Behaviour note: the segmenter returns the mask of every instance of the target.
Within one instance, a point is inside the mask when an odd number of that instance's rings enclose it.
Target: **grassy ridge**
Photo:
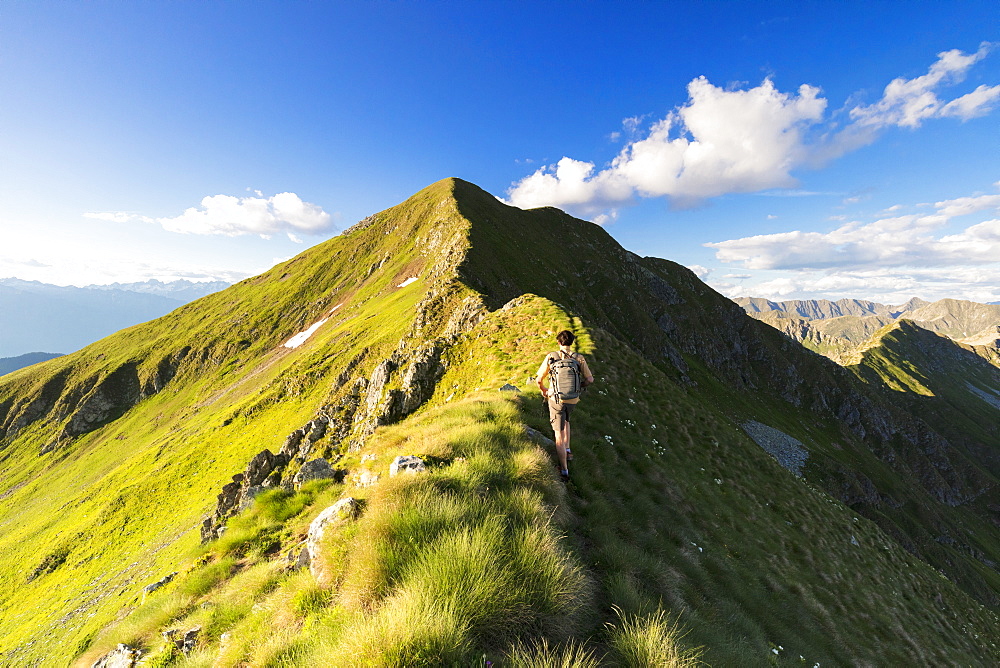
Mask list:
[[[657,648],[677,655],[660,665],[686,665],[694,647],[704,646],[703,659],[718,666],[806,660],[823,664],[903,663],[988,663],[997,651],[979,640],[996,636],[997,619],[879,530],[809,484],[791,476],[722,415],[693,400],[650,364],[601,330],[589,330],[549,301],[531,297],[486,319],[451,351],[451,368],[425,410],[397,425],[382,429],[348,465],[384,476],[374,488],[327,487],[282,503],[303,509],[268,534],[286,546],[297,542],[309,521],[339,496],[364,497],[364,514],[328,537],[330,584],[318,587],[310,575],[287,571],[265,550],[235,548],[278,515],[265,495],[233,534],[210,546],[207,560],[161,595],[171,613],[146,614],[146,626],[110,630],[87,656],[127,639],[142,642],[163,661],[175,655],[159,640],[159,630],[196,626],[212,630],[186,665],[282,665],[468,665],[481,657],[509,665],[556,665],[568,656],[579,665],[627,665]],[[565,490],[555,481],[551,455],[527,438],[523,423],[545,429],[536,391],[505,398],[494,389],[506,381],[523,382],[546,350],[552,331],[574,326],[599,379],[575,417],[573,482]],[[433,464],[428,474],[389,479],[387,465],[398,454],[418,454]],[[655,391],[643,397],[634,389],[656,377]],[[924,605],[927,600],[940,600],[940,610]]]
[[[0,513],[4,535],[0,545],[0,646],[16,651],[16,662],[28,665],[45,657],[51,660],[86,646],[94,634],[135,603],[135,590],[174,569],[178,559],[197,542],[196,524],[213,506],[218,489],[257,452],[267,447],[277,452],[286,434],[309,419],[341,389],[328,383],[359,355],[369,369],[390,352],[410,327],[424,280],[401,289],[395,287],[427,263],[417,250],[417,238],[455,219],[441,192],[428,192],[380,215],[369,227],[320,245],[262,275],[178,309],[164,318],[124,330],[69,356],[6,376],[0,387],[0,404],[15,412],[22,397],[35,397],[52,377],[65,379],[61,400],[127,364],[135,364],[141,383],[154,373],[163,352],[189,349],[174,377],[161,391],[143,400],[122,417],[70,441],[57,437],[71,418],[56,405],[46,417],[31,423],[5,444],[0,461],[4,500]],[[324,317],[330,318],[300,349],[281,348],[283,341]],[[56,450],[38,455],[45,444],[60,441]]]

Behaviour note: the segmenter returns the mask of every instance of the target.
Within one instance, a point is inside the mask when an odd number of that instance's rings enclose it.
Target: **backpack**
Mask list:
[[[557,403],[567,400],[580,398],[581,393],[581,366],[574,353],[567,354],[560,351],[549,354],[549,361],[550,394]]]

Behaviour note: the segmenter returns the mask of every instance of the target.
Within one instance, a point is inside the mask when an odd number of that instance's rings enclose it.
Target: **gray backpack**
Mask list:
[[[565,400],[578,399],[581,394],[581,366],[574,353],[567,354],[560,350],[549,354],[548,361],[550,384],[550,396],[558,403]]]

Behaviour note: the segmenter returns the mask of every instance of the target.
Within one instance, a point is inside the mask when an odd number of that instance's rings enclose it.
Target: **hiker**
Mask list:
[[[569,480],[568,462],[572,460],[572,454],[570,446],[570,416],[574,407],[579,401],[581,390],[594,382],[594,378],[584,357],[571,349],[576,337],[570,330],[563,330],[557,334],[556,339],[560,346],[559,350],[547,354],[538,370],[536,379],[543,396],[546,400],[554,433],[561,477],[564,482]],[[549,379],[549,388],[545,384],[545,379]]]

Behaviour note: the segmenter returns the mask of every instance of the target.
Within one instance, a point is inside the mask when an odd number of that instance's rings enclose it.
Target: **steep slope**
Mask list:
[[[186,661],[224,665],[433,665],[573,654],[624,662],[646,629],[657,647],[705,646],[706,660],[724,665],[806,660],[826,664],[995,663],[1000,626],[993,609],[997,604],[997,528],[990,522],[996,482],[986,463],[864,385],[856,376],[748,317],[678,264],[625,252],[604,230],[554,209],[520,211],[462,180],[441,182],[260,276],[69,355],[0,379],[0,527],[0,644],[14,665],[88,665],[121,642],[148,653],[159,666],[183,661],[184,635],[196,627]],[[573,328],[600,379],[574,419],[574,483],[557,485],[539,432],[546,427],[528,378],[559,328]],[[350,497],[356,502],[319,542],[318,573],[298,570],[307,529],[335,500]],[[429,470],[411,476],[390,476],[395,455],[421,455]],[[691,635],[681,642],[656,622],[677,613]],[[320,456],[333,467],[326,479],[302,482]],[[584,647],[545,650],[541,642],[575,641]],[[504,383],[531,391],[497,394]],[[180,630],[180,646],[160,634]]]
[[[1000,371],[964,346],[904,319],[886,327],[876,334],[851,370],[872,387],[884,389],[884,393],[894,402],[905,402],[912,413],[919,415],[953,443],[974,450],[974,459],[984,463],[995,476],[1000,476],[1000,403]]]

